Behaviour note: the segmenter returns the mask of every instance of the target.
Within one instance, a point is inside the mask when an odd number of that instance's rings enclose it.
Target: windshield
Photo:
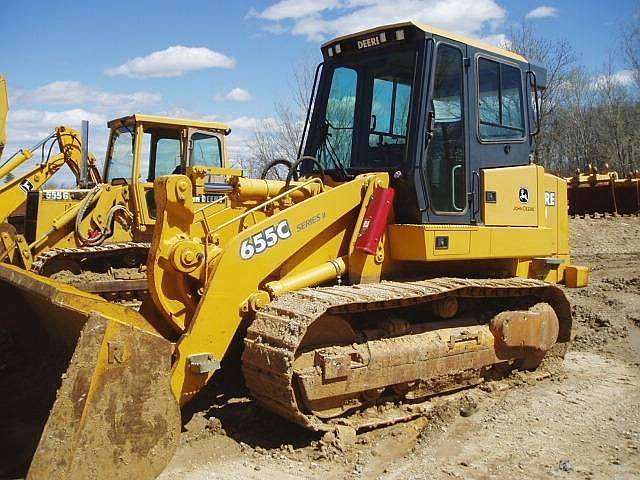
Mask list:
[[[190,165],[195,166],[222,167],[222,152],[220,139],[214,135],[201,132],[196,132],[191,135],[191,150]]]
[[[133,135],[132,130],[128,127],[123,127],[113,132],[111,147],[106,163],[105,181],[109,182],[114,179],[118,178],[131,179],[133,166]]]
[[[316,105],[317,113],[310,134],[310,141],[306,153],[317,158],[325,170],[355,171],[377,169],[401,168],[405,161],[411,101],[416,59],[416,52],[413,48],[372,56],[361,56],[327,70],[323,81],[330,85],[325,90],[325,98]]]

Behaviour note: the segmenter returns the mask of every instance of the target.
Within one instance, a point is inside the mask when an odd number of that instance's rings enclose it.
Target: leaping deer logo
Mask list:
[[[519,201],[522,203],[528,203],[529,199],[529,193],[527,189],[528,188],[522,187],[519,190]]]

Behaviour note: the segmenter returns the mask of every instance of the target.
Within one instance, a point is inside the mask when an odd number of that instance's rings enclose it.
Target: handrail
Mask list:
[[[456,203],[456,197],[455,178],[455,174],[457,170],[463,167],[464,166],[459,164],[454,166],[451,171],[451,184],[452,200],[452,204],[455,210],[460,212],[464,210],[464,208],[460,208]]]
[[[209,202],[204,205],[200,208],[198,210],[194,211],[194,215],[196,215],[202,212],[208,208],[212,206],[223,202],[227,197],[228,196],[224,195],[219,198],[213,201],[214,202]]]

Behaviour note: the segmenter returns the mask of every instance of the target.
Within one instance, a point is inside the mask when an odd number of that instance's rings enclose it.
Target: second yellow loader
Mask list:
[[[24,235],[16,235],[14,230],[6,230],[2,235],[2,257],[4,261],[47,276],[52,276],[86,290],[111,298],[139,296],[147,289],[144,269],[156,214],[153,192],[153,180],[162,175],[190,171],[195,181],[202,184],[224,178],[224,174],[212,175],[206,172],[211,168],[221,170],[228,167],[225,137],[231,131],[226,124],[137,114],[109,121],[110,136],[103,175],[94,174],[90,188],[40,189],[44,175],[40,170],[19,177],[0,191],[0,198],[19,195],[22,202],[26,196],[26,212],[21,224],[13,222]],[[74,154],[59,155],[68,164],[67,155],[73,159],[80,155],[80,142],[76,141],[63,149]],[[221,195],[199,195],[195,201],[205,202],[217,200]],[[69,133],[65,132],[60,138],[68,143]],[[13,211],[13,204],[5,203],[5,208]],[[28,182],[31,188],[20,188]]]

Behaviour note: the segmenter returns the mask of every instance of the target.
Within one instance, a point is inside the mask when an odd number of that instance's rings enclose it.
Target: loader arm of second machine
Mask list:
[[[80,179],[80,167],[82,155],[81,143],[79,134],[76,130],[62,126],[56,128],[54,135],[59,149],[59,153],[37,164],[26,172],[7,183],[0,188],[0,223],[6,222],[9,216],[22,204],[26,201],[29,192],[38,190],[60,170],[67,163],[75,178],[77,183]],[[11,172],[34,155],[30,150],[23,150],[3,166],[3,176]]]

